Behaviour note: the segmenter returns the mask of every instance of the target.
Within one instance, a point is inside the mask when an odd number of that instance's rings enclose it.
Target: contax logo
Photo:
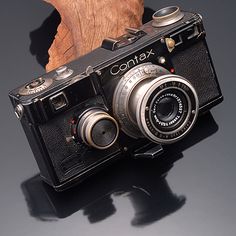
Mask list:
[[[146,51],[145,53],[141,53],[139,56],[135,55],[133,59],[131,59],[126,63],[121,64],[117,64],[113,65],[111,69],[110,70],[111,75],[117,75],[122,72],[127,70],[128,69],[134,66],[139,64],[140,62],[144,61],[150,57],[155,55],[155,53],[152,48],[150,51]]]

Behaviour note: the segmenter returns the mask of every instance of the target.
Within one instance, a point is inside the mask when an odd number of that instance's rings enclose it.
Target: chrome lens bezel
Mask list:
[[[192,128],[197,118],[199,110],[199,103],[197,94],[194,88],[187,80],[180,76],[174,75],[164,75],[152,81],[149,88],[143,98],[140,99],[137,105],[137,109],[136,114],[138,126],[146,137],[154,142],[164,144],[169,144],[177,141],[183,138]],[[169,89],[176,89],[181,91],[185,96],[188,102],[188,112],[186,117],[183,122],[177,129],[172,131],[166,132],[159,130],[155,127],[150,120],[150,114],[148,110],[149,104],[149,100],[152,94],[158,90],[159,90],[154,99],[161,93]]]

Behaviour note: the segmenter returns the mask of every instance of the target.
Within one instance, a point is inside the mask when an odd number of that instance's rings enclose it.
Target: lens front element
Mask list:
[[[172,89],[173,90],[167,90],[165,91],[154,99],[151,109],[150,114],[152,122],[158,124],[159,128],[165,131],[175,129],[177,124],[183,119],[186,114],[187,106],[188,106],[187,101],[184,95],[180,91]]]

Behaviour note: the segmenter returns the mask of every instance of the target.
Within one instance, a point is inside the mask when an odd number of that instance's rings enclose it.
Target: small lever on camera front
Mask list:
[[[148,144],[150,145],[143,147],[135,152],[133,156],[135,157],[133,158],[146,158],[144,159],[148,158],[153,159],[159,156],[163,151],[163,149],[161,145],[155,145],[154,147],[152,143],[152,145]]]

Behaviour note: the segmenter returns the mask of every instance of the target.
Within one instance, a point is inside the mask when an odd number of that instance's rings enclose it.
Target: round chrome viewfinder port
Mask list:
[[[118,137],[119,132],[119,128],[117,123],[116,120],[107,113],[99,108],[95,108],[85,112],[82,116],[78,124],[77,128],[77,132],[78,136],[82,139],[85,144],[94,148],[102,150],[107,149],[113,145],[116,141]]]
[[[153,24],[152,22],[153,27],[162,27],[170,25],[175,23],[182,19],[184,17],[184,13],[182,12],[178,6],[168,6],[170,7],[163,8],[155,12],[152,17],[153,19]]]

